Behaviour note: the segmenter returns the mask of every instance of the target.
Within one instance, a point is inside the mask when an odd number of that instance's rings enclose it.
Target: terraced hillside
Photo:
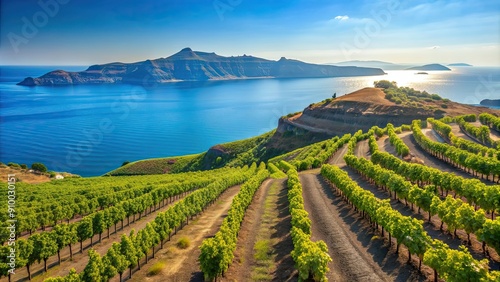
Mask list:
[[[500,150],[484,141],[495,136],[496,116],[491,114],[469,115],[422,119],[398,126],[389,123],[334,137],[293,150],[258,163],[244,164],[244,149],[258,161],[258,148],[270,140],[271,136],[236,145],[226,154],[225,167],[200,171],[139,176],[121,176],[69,179],[38,184],[16,183],[16,230],[11,234],[6,227],[8,218],[2,213],[0,272],[4,281],[210,281],[296,281],[300,280],[329,281],[500,281]],[[12,240],[15,244],[13,266],[9,257]],[[473,132],[484,125],[489,131],[479,135]],[[2,183],[1,192],[7,194],[10,186]]]

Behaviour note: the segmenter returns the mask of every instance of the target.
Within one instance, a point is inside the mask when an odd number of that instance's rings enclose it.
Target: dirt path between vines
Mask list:
[[[471,138],[463,132],[460,128],[458,124],[454,123],[450,124],[449,124],[452,130],[452,133],[456,136],[464,139],[469,141],[477,143],[477,141]],[[472,123],[472,125],[475,125],[475,123]],[[477,125],[480,126],[480,125],[481,124]]]
[[[415,269],[394,253],[384,244],[384,241],[373,235],[372,228],[338,197],[334,195],[330,187],[319,174],[309,171],[300,174],[300,179],[303,186],[303,193],[306,209],[312,222],[312,240],[324,240],[329,248],[329,253],[333,260],[329,265],[330,270],[327,276],[330,281],[425,281],[425,277],[421,276]]]
[[[286,179],[282,179],[274,180],[270,179],[263,183],[259,190],[256,193],[250,206],[246,211],[244,220],[238,236],[238,241],[234,259],[232,264],[225,275],[220,281],[297,281],[297,278],[293,260],[290,254],[293,249],[293,244],[290,236],[291,222],[290,216],[288,210]],[[263,265],[254,258],[255,251],[254,248],[257,242],[268,239],[270,243],[269,250],[273,262]],[[270,230],[263,230],[263,225],[271,225]],[[263,234],[271,238],[262,238]],[[260,272],[255,269],[260,267]],[[276,216],[277,214],[277,218],[269,218]]]
[[[346,166],[346,164],[343,158],[346,153],[348,149],[348,145],[346,144],[345,144],[335,152],[332,157],[329,161],[328,163],[334,165],[336,165],[340,167]]]
[[[378,139],[377,141],[377,145],[378,143],[379,148],[383,153],[384,151],[400,159],[402,158],[397,154],[396,149],[390,142],[389,136],[385,135]]]
[[[192,221],[164,244],[164,248],[157,252],[156,258],[150,260],[148,264],[143,266],[140,271],[135,272],[129,281],[159,281],[163,282],[192,281],[203,281],[203,275],[200,269],[198,258],[200,254],[199,248],[203,240],[211,237],[215,235],[227,214],[233,199],[240,190],[240,186],[233,186],[224,192],[214,205],[210,206],[199,216]],[[148,276],[149,269],[157,263],[162,263],[166,266],[156,275],[152,276]],[[179,249],[176,245],[180,238],[187,238],[190,243],[189,247],[185,249]],[[116,278],[110,281],[118,281],[118,277],[114,277]]]
[[[371,154],[369,148],[369,140],[363,140],[359,142],[358,141],[355,147],[354,153],[356,157],[363,157],[367,159],[369,159],[371,158]]]

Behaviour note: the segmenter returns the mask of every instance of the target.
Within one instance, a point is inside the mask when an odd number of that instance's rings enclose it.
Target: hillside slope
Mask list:
[[[446,115],[453,116],[469,113],[478,114],[485,112],[500,114],[499,110],[494,110],[484,107],[479,107],[462,104],[439,98],[441,100],[425,99],[417,99],[411,102],[398,104],[385,98],[385,94],[382,88],[365,88],[335,99],[328,99],[320,103],[312,104],[300,113],[289,117],[281,117],[276,133],[282,136],[315,136],[317,140],[347,133],[353,133],[360,129],[365,131],[375,125],[383,128],[388,122],[398,126],[404,124],[410,124],[413,119],[425,119],[429,117],[440,118]]]

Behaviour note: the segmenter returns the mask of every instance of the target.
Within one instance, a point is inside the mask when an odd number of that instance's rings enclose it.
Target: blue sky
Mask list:
[[[247,54],[277,60],[282,56],[317,63],[328,63],[352,60],[380,60],[398,63],[442,63],[465,62],[477,65],[500,66],[500,0],[470,1],[407,1],[387,0],[353,1],[311,0],[307,1],[285,0],[252,1],[246,0],[119,1],[93,0],[1,0],[0,64],[47,65],[86,65],[118,61],[129,62],[169,56],[185,47],[229,56]]]

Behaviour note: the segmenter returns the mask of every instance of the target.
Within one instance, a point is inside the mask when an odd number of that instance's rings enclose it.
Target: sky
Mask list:
[[[479,66],[500,66],[500,0],[435,1],[421,0],[357,0],[345,1],[323,0],[189,0],[177,1],[169,0],[147,1],[125,0],[1,0],[0,33],[0,65],[87,65],[112,62],[132,62],[170,56],[187,46],[196,51],[214,52],[220,55],[228,56],[245,54],[275,60],[284,57],[315,63],[332,63],[353,60],[378,60],[391,62],[416,64],[439,63],[445,64],[463,62]]]

